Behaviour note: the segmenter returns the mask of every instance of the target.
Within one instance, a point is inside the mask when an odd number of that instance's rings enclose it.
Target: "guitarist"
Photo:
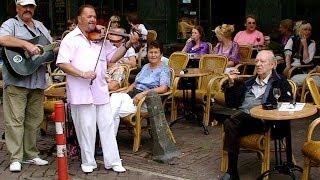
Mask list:
[[[3,95],[3,105],[5,124],[5,138],[10,160],[10,171],[15,172],[21,172],[21,163],[25,163],[39,165],[47,165],[48,161],[44,160],[39,157],[39,152],[36,146],[36,140],[43,117],[43,108],[44,90],[46,86],[46,80],[45,76],[46,70],[44,65],[41,65],[35,72],[28,76],[16,78],[9,73],[7,67],[3,65],[3,80],[4,84]],[[40,54],[40,49],[33,44],[26,41],[38,36],[44,36],[51,44],[52,38],[48,31],[42,23],[32,18],[33,17],[37,4],[36,6],[35,0],[15,0],[17,15],[13,18],[9,19],[2,24],[0,28],[0,45],[4,47],[16,47],[24,49],[28,52],[30,56]]]

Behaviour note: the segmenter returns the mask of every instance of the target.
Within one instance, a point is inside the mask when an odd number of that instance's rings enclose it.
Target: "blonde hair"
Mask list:
[[[110,20],[111,22],[116,21],[120,21],[120,17],[116,15],[114,15],[110,17]]]
[[[226,38],[230,38],[231,40],[232,36],[232,32],[233,33],[235,29],[234,30],[234,25],[226,24],[222,24],[221,26],[217,26],[214,31],[218,36],[222,36]]]
[[[312,27],[311,24],[304,20],[298,20],[300,21],[296,21],[295,24],[294,28],[294,32],[296,35],[300,35],[301,30],[306,29],[311,29],[312,31]]]

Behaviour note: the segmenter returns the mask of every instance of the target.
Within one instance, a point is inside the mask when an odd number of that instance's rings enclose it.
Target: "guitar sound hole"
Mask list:
[[[43,56],[45,53],[44,49],[40,47],[39,46],[40,51],[39,56]]]

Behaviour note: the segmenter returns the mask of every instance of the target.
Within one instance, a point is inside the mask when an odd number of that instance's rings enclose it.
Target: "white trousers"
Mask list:
[[[126,93],[112,93],[110,98],[110,102],[112,111],[112,115],[114,122],[114,132],[116,137],[120,121],[120,118],[125,117],[131,114],[136,112],[137,108],[134,104],[133,101],[130,96]]]
[[[108,104],[98,105],[88,104],[90,105],[70,105],[71,109],[71,113],[73,120],[75,128],[81,151],[82,166],[90,166],[95,169],[97,166],[94,156],[95,152],[95,148],[97,125],[99,130],[100,139],[102,147],[104,163],[105,168],[109,169],[113,166],[118,165],[122,165],[122,162],[121,162],[116,139],[114,135],[114,122],[111,115],[111,108],[109,102]]]

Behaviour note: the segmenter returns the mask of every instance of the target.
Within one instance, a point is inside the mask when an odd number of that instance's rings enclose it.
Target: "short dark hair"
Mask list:
[[[77,13],[77,16],[80,16],[85,8],[90,8],[95,10],[95,7],[91,5],[87,4],[80,6]]]
[[[251,19],[257,20],[256,16],[252,14],[247,14],[249,15],[246,15],[244,23],[246,23],[248,18],[253,18]]]
[[[149,51],[149,49],[154,48],[159,48],[162,55],[163,51],[163,44],[161,40],[159,39],[155,40],[150,42],[148,42],[147,47],[147,51]]]
[[[140,24],[141,22],[137,13],[138,12],[133,12],[129,14],[128,13],[127,20],[127,21],[131,22],[133,24]]]
[[[76,24],[75,20],[73,19],[71,19],[67,21],[67,26],[66,27],[67,29],[74,24]]]

